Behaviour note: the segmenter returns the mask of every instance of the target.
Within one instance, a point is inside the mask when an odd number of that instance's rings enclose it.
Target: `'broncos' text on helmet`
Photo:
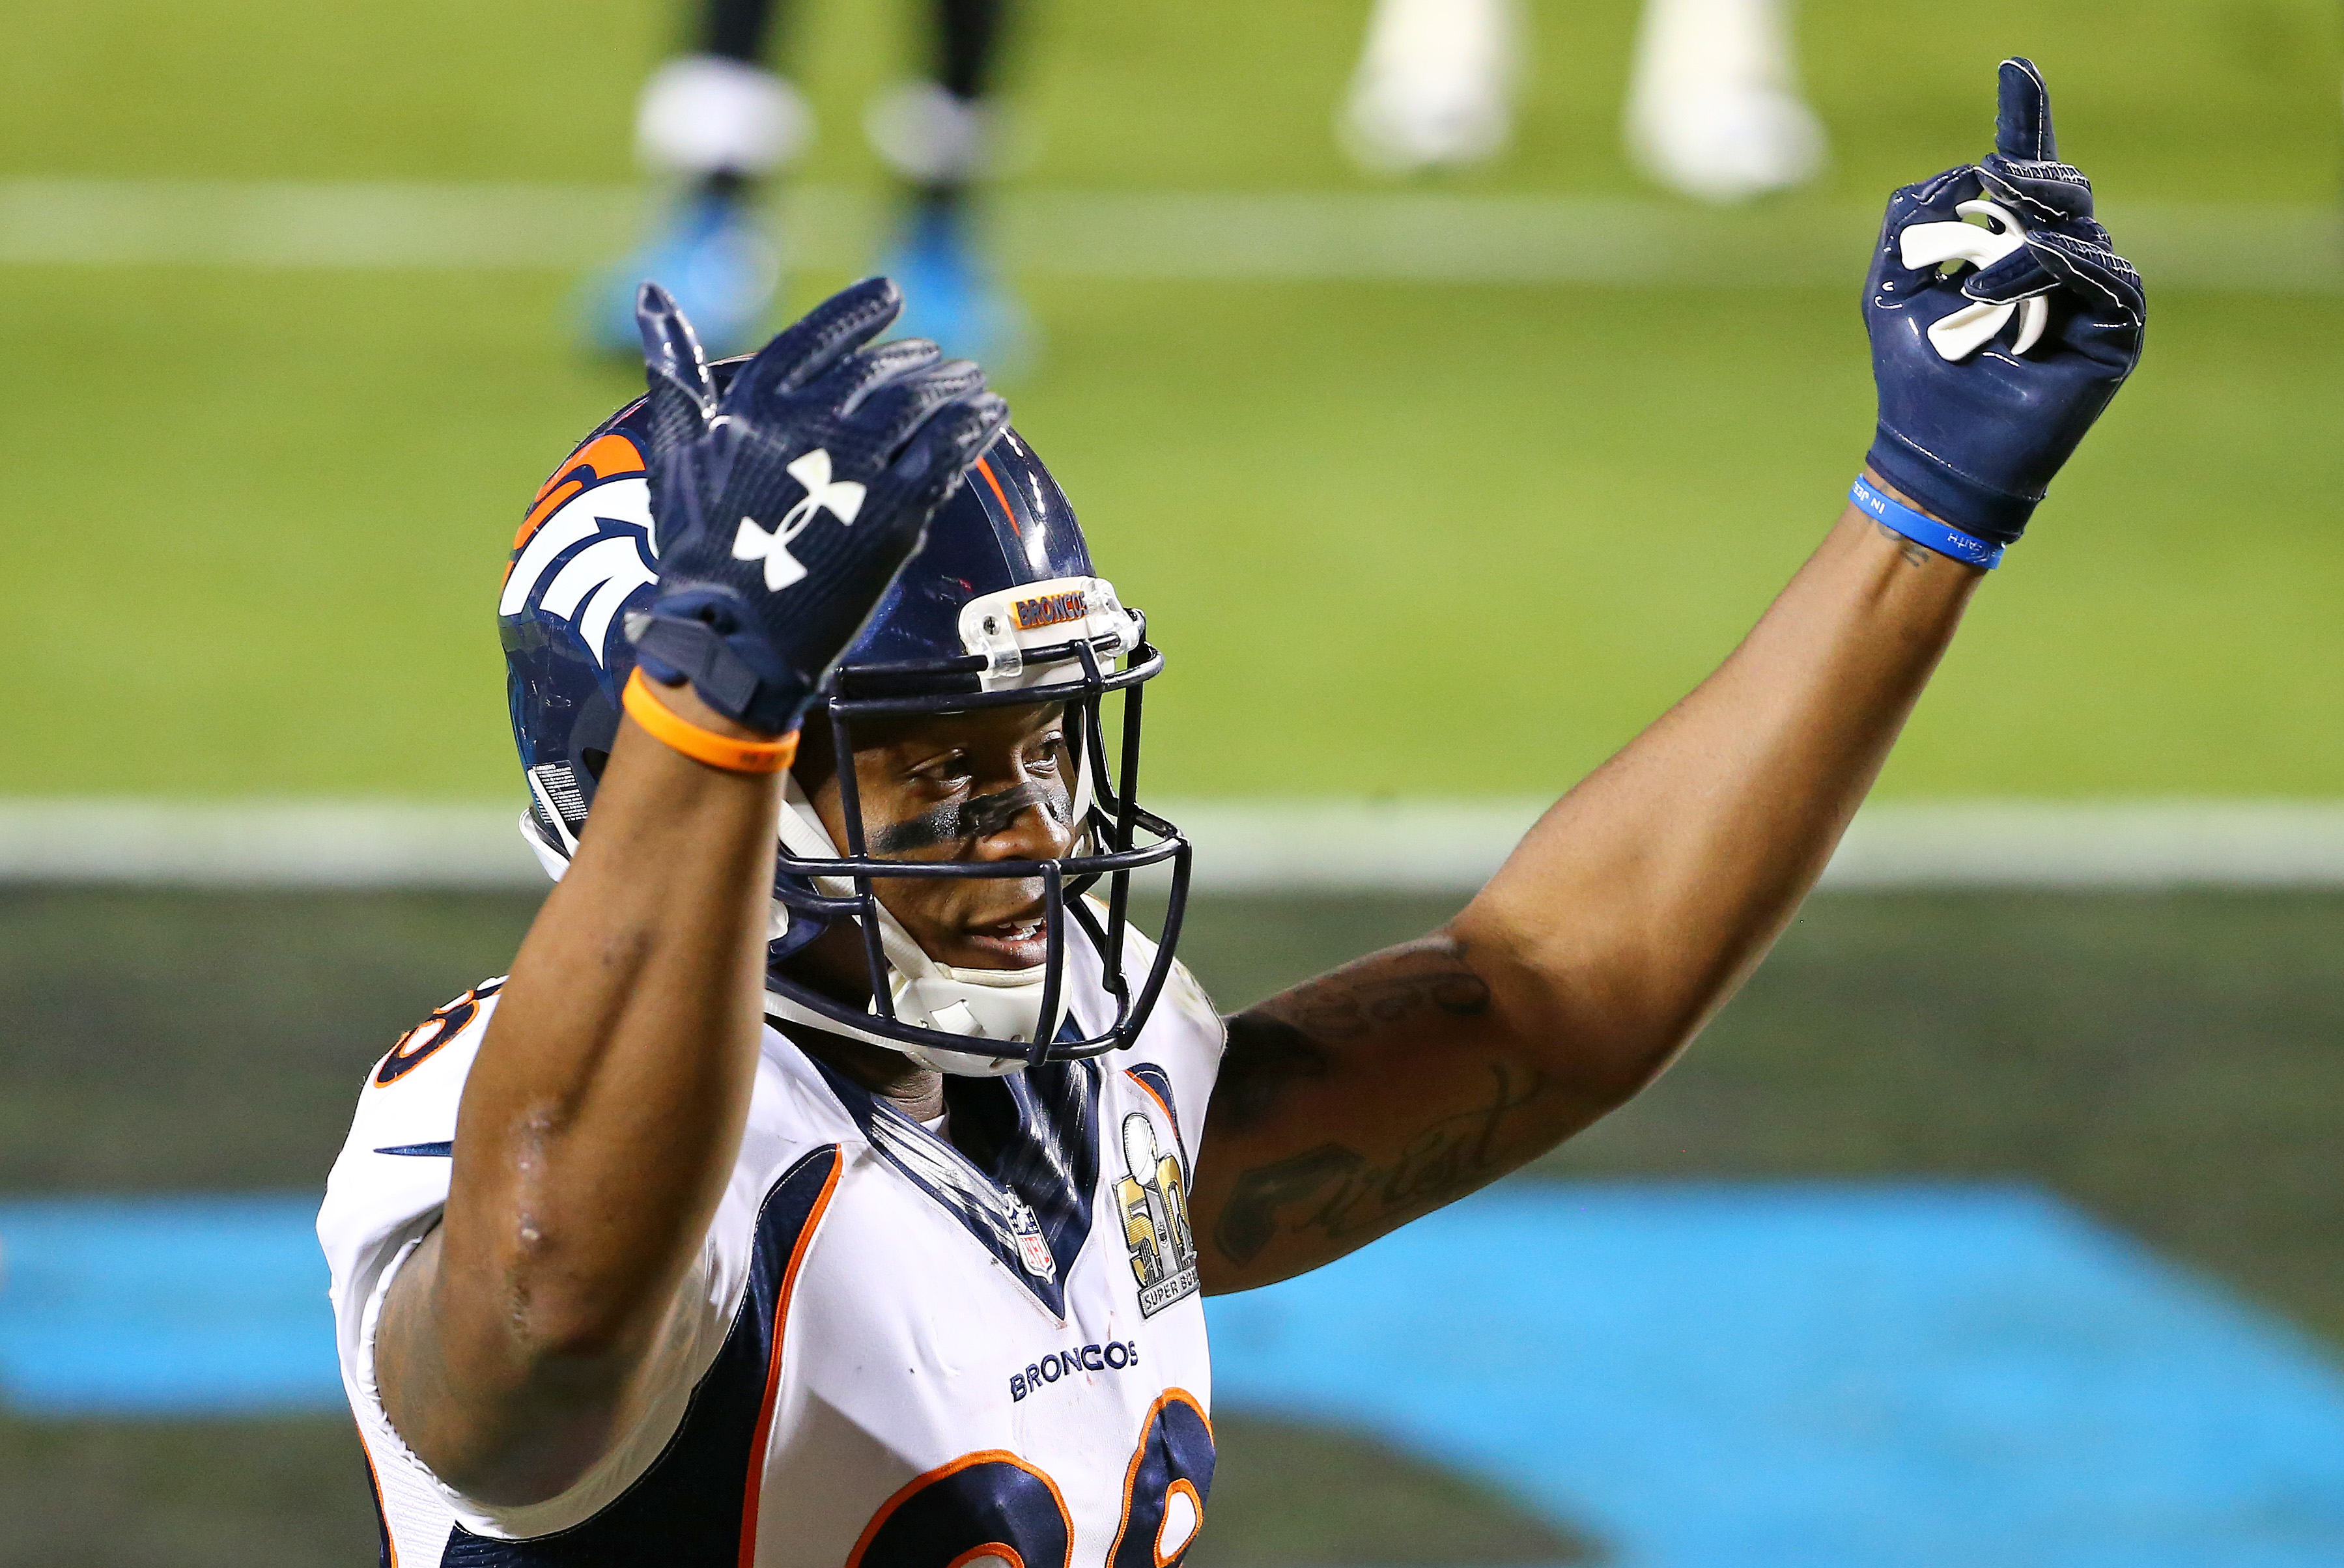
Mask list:
[[[994,706],[1065,703],[1076,770],[1072,853],[1049,860],[894,860],[870,854],[851,767],[838,769],[848,843],[837,845],[793,775],[784,779],[766,1005],[777,1018],[880,1043],[947,1072],[987,1075],[1121,1049],[1137,1037],[1169,973],[1185,906],[1190,847],[1172,825],[1136,803],[1143,684],[1163,668],[1140,616],[1096,574],[1072,508],[1037,456],[1011,430],[974,467],[824,686],[804,722],[829,726],[833,757],[850,757],[853,721],[962,713]],[[553,877],[567,869],[618,729],[621,692],[635,660],[627,623],[648,605],[658,570],[639,400],[600,427],[539,490],[516,537],[498,608],[512,724],[531,799],[521,830]],[[1015,878],[1041,885],[1047,959],[1030,970],[988,970],[947,967],[926,954],[873,894],[874,877]],[[785,960],[842,920],[858,929],[871,1000],[857,1006],[803,982]],[[1171,888],[1156,958],[1141,977],[1127,978],[1123,964],[1132,874],[1165,864]],[[1085,1038],[1067,1017],[1067,944],[1094,943],[1116,1008],[1108,1028]],[[1102,709],[1111,694],[1122,702],[1112,769]],[[721,388],[739,361],[711,367]]]

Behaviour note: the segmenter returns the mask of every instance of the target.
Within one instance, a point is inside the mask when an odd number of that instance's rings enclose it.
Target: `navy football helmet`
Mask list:
[[[1141,617],[1096,571],[1071,506],[1032,449],[1012,430],[1000,438],[931,522],[926,538],[823,686],[803,722],[828,726],[834,758],[852,757],[848,729],[856,719],[951,714],[999,706],[1065,703],[1075,769],[1073,852],[1041,861],[897,860],[870,854],[851,766],[837,769],[849,843],[836,845],[793,775],[786,775],[767,978],[770,1015],[881,1044],[949,1072],[988,1076],[1116,1050],[1136,1040],[1168,977],[1188,890],[1189,846],[1173,825],[1136,803],[1143,685],[1163,668]],[[553,877],[567,869],[618,729],[621,690],[635,660],[627,623],[651,600],[659,551],[642,455],[649,444],[640,400],[594,431],[538,492],[516,537],[498,608],[513,729],[531,799],[521,831]],[[987,970],[947,967],[926,954],[872,893],[874,877],[956,877],[1038,880],[1043,890],[1046,961],[1031,970]],[[786,960],[843,920],[858,927],[871,1000],[858,1007],[804,984]],[[1124,962],[1133,873],[1166,865],[1171,888],[1157,955],[1135,984]],[[1106,1029],[1086,1037],[1067,1020],[1069,944],[1091,943],[1116,1012]],[[1112,769],[1102,709],[1110,695],[1123,704]],[[721,389],[743,360],[711,367]]]

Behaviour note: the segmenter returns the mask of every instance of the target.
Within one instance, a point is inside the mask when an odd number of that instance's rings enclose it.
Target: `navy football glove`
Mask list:
[[[899,315],[903,299],[892,282],[874,277],[841,291],[777,337],[740,370],[720,402],[692,328],[665,290],[644,284],[636,307],[648,364],[651,496],[661,570],[649,616],[632,628],[639,663],[650,677],[670,683],[687,678],[708,706],[765,734],[789,732],[923,538],[927,522],[1006,423],[1007,409],[970,361],[944,361],[935,345],[914,339],[864,347]]]
[[[2090,182],[2076,168],[2057,162],[2046,87],[2031,61],[2012,58],[2001,64],[1995,155],[1893,195],[1864,299],[1879,402],[1878,431],[1866,460],[1874,471],[1928,511],[1978,538],[2004,545],[2017,538],[2051,480],[2139,359],[2147,305],[2137,270],[2113,251],[2108,233],[2094,219]],[[1990,203],[2019,228],[1985,230],[1965,247],[1954,226],[1980,203]],[[1957,276],[1943,276],[1939,261],[1954,255],[1978,264]]]

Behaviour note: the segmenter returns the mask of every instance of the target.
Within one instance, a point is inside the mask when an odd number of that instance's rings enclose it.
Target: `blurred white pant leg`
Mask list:
[[[718,55],[692,55],[666,60],[647,80],[637,106],[637,153],[646,169],[698,179],[722,173],[753,179],[778,172],[792,165],[813,137],[813,115],[803,98],[786,79],[758,66]]]
[[[1514,90],[1520,75],[1525,29],[1521,0],[1375,0],[1366,42],[1336,127],[1340,143],[1359,166],[1378,173],[1402,173],[1482,162],[1502,150],[1510,137]]]
[[[1645,0],[1626,110],[1626,139],[1630,156],[1651,177],[1686,195],[1712,202],[1735,202],[1803,185],[1819,174],[1827,161],[1827,141],[1821,122],[1799,93],[1790,0]]]

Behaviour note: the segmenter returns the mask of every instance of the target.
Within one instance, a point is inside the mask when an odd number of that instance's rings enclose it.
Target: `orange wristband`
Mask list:
[[[692,759],[721,769],[751,774],[774,774],[788,769],[797,753],[799,736],[795,730],[773,741],[752,741],[722,735],[688,721],[660,701],[639,668],[631,672],[621,696],[625,712],[655,739],[674,750]]]

